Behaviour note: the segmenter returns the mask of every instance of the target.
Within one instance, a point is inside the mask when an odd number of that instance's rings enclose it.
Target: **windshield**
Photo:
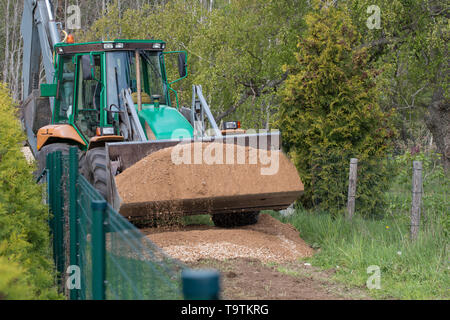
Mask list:
[[[137,89],[135,51],[123,51],[121,52],[113,52],[107,53],[107,82],[108,106],[115,104],[122,107],[122,102],[119,97],[122,89],[130,88],[135,101]],[[156,95],[160,96],[160,104],[166,104],[166,86],[163,80],[159,56],[159,52],[145,51],[140,51],[142,99],[142,104],[148,104],[153,103],[152,95]]]

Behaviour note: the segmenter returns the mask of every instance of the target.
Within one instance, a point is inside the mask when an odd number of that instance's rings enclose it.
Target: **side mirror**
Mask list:
[[[57,95],[58,88],[58,84],[41,84],[40,87],[40,91],[41,97],[56,97]]]
[[[105,108],[105,110],[107,113],[107,122],[111,124],[113,124],[114,120],[114,115],[117,114],[121,113],[121,111],[119,107],[115,104],[111,104],[109,107]]]
[[[182,52],[178,54],[178,64],[179,74],[181,78],[182,78],[186,77],[187,73],[187,67],[186,54],[183,52]]]

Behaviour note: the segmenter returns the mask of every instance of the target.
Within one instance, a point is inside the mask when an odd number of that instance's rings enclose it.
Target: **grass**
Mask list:
[[[305,260],[314,266],[325,270],[336,269],[332,280],[365,290],[370,296],[380,299],[450,299],[450,269],[449,252],[450,220],[448,194],[450,187],[450,180],[431,157],[419,154],[420,159],[412,159],[410,154],[400,158],[399,167],[406,168],[392,179],[392,188],[385,193],[386,205],[379,209],[376,219],[363,218],[359,211],[351,222],[341,217],[334,217],[327,212],[308,211],[298,208],[293,215],[286,217],[277,212],[267,212],[284,223],[289,223],[298,229],[302,238],[318,252],[313,257]],[[409,236],[410,223],[412,160],[421,160],[424,165],[423,180],[422,217],[418,240],[412,241]],[[368,273],[369,266],[378,266],[380,271],[380,289],[367,289],[367,281],[373,273]],[[185,217],[184,224],[200,224],[213,225],[209,216]]]
[[[450,298],[448,290],[450,283],[448,257],[448,239],[443,239],[438,230],[427,230],[421,233],[418,239],[413,242],[409,240],[407,227],[403,225],[399,225],[392,219],[373,221],[356,218],[350,222],[342,218],[333,219],[330,215],[322,213],[314,214],[299,210],[293,216],[286,218],[276,213],[272,214],[285,223],[290,223],[299,230],[302,238],[319,251],[315,256],[307,260],[313,265],[325,269],[336,269],[335,279],[353,286],[364,287],[370,275],[367,271],[368,266],[379,266],[381,273],[381,289],[370,289],[370,294],[376,298],[423,299],[446,299]]]
[[[392,186],[385,194],[386,205],[378,210],[377,219],[362,218],[360,211],[351,222],[342,217],[334,217],[327,212],[307,211],[299,208],[292,216],[285,217],[277,212],[270,213],[284,223],[289,223],[298,229],[302,238],[310,245],[319,251],[311,258],[307,259],[312,265],[324,269],[333,269],[337,271],[333,277],[337,281],[350,285],[365,288],[373,298],[414,299],[450,299],[450,273],[449,250],[450,220],[448,194],[450,187],[450,180],[434,158],[424,154],[419,154],[417,159],[408,154],[398,158],[399,168],[404,168],[392,180]],[[411,199],[412,160],[420,160],[424,163],[423,178],[422,216],[418,239],[412,241],[409,236]],[[366,283],[369,277],[374,273],[368,273],[369,266],[379,266],[380,273],[380,289],[368,289]]]
[[[381,274],[381,289],[367,289],[371,296],[376,298],[411,299],[450,299],[450,268],[448,252],[449,246],[449,215],[446,195],[449,186],[448,179],[434,179],[440,182],[430,181],[424,186],[423,219],[418,240],[412,241],[409,236],[409,204],[407,182],[394,184],[395,196],[390,191],[385,194],[388,202],[382,219],[366,219],[356,216],[351,222],[342,217],[335,217],[325,212],[316,212],[299,209],[291,216],[285,217],[277,212],[271,212],[271,215],[285,223],[289,223],[298,229],[302,238],[310,245],[319,251],[312,258],[306,259],[314,266],[324,269],[337,269],[334,280],[366,289],[366,282],[372,274],[367,272],[369,266],[379,266]]]

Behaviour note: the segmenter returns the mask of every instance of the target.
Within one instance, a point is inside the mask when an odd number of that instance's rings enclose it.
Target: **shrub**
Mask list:
[[[32,299],[32,295],[33,289],[30,285],[26,280],[26,275],[23,269],[16,263],[7,262],[8,260],[0,256],[0,300],[17,300]]]
[[[21,151],[21,144],[25,139],[16,115],[16,110],[6,85],[0,83],[0,258],[4,256],[2,263],[7,257],[8,265],[2,265],[2,272],[0,272],[0,283],[7,283],[16,277],[21,277],[32,292],[21,297],[16,296],[20,291],[14,291],[13,298],[53,298],[58,296],[54,287],[54,267],[50,258],[51,254],[48,221],[48,211],[46,206],[42,204],[42,188],[36,184],[32,173],[35,169],[34,165],[29,165]],[[17,273],[12,274],[8,271],[18,265],[20,266]]]
[[[388,168],[381,160],[385,158],[390,146],[389,140],[394,134],[390,124],[390,115],[383,112],[377,102],[377,93],[374,82],[378,72],[370,67],[367,51],[360,46],[360,36],[343,8],[324,8],[315,10],[306,17],[308,30],[299,42],[296,63],[285,67],[290,73],[281,95],[282,101],[279,111],[278,125],[282,132],[284,148],[289,152],[297,167],[305,186],[305,193],[301,200],[304,206],[309,207],[315,206],[336,214],[345,207],[347,197],[349,161],[354,157],[360,160],[358,175],[357,208],[366,213],[373,213],[375,209],[383,205],[383,193],[388,182]]]

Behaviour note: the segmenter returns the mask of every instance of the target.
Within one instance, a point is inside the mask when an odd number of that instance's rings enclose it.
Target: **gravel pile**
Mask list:
[[[268,215],[263,214],[256,225],[248,226],[232,229],[225,229],[201,226],[195,227],[187,227],[183,230],[159,232],[153,229],[143,230],[149,239],[155,243],[171,256],[185,262],[192,262],[204,259],[226,260],[236,258],[253,258],[265,262],[287,262],[294,261],[299,258],[311,256],[314,252],[300,237],[298,232],[292,225],[284,224]]]

